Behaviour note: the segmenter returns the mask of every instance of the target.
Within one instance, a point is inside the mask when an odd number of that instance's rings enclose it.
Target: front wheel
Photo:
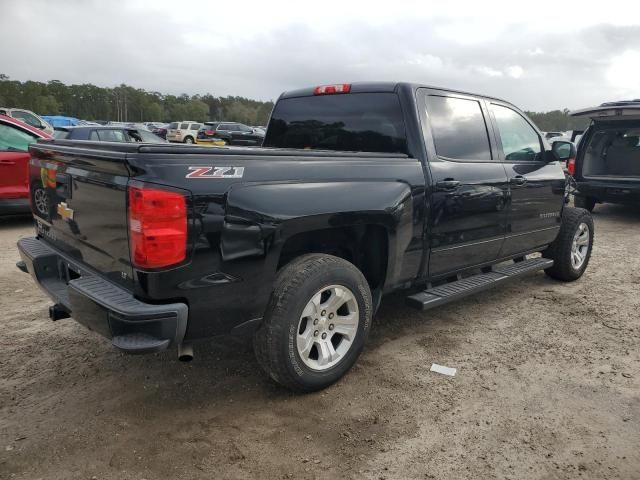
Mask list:
[[[261,366],[275,381],[292,390],[306,392],[319,390],[332,384],[344,375],[355,363],[363,348],[371,325],[372,311],[372,300],[368,284],[362,273],[352,264],[340,258],[323,254],[309,254],[297,258],[283,268],[278,274],[268,307],[262,324],[255,334],[254,347],[257,359]]]
[[[581,277],[588,265],[592,250],[594,234],[594,225],[592,217],[586,209],[566,207],[563,212],[561,229],[556,239],[543,253],[544,257],[554,260],[554,265],[544,271],[548,276],[563,281],[574,281]]]

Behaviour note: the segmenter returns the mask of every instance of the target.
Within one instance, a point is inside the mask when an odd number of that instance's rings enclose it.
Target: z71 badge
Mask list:
[[[242,178],[244,173],[244,167],[223,167],[201,166],[192,166],[188,167],[190,172],[185,177],[191,179],[193,178],[214,179]]]

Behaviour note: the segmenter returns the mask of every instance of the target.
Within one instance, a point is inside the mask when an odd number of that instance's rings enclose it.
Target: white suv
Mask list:
[[[172,122],[167,129],[166,139],[170,142],[178,142],[190,144],[194,144],[197,137],[198,131],[203,124],[191,121],[183,121],[181,122]]]
[[[54,128],[45,120],[33,112],[25,109],[14,108],[0,107],[0,114],[15,118],[31,126],[41,130],[52,136],[54,133]]]

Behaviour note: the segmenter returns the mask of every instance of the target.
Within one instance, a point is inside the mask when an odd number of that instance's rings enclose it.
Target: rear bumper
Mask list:
[[[181,343],[185,335],[189,308],[183,303],[175,303],[159,305],[145,303],[135,298],[130,292],[111,282],[98,272],[69,258],[40,239],[32,237],[18,240],[18,248],[22,261],[17,265],[20,269],[29,273],[44,292],[63,310],[73,316],[76,321],[112,340],[113,346],[127,353],[150,353],[163,350],[174,344]]]
[[[30,214],[31,210],[29,198],[12,198],[10,199],[0,199],[0,215],[13,215]]]
[[[640,180],[636,181],[594,180],[584,180],[577,182],[578,195],[586,197],[591,197],[601,202],[627,204],[637,205],[640,201]]]

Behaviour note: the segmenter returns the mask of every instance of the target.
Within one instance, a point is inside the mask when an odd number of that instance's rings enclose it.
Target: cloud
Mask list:
[[[220,15],[220,3],[202,4],[206,7],[177,7],[175,1],[73,0],[54,2],[43,0],[2,0],[0,29],[5,37],[17,39],[11,47],[0,49],[0,72],[21,80],[61,80],[68,83],[92,83],[106,87],[124,83],[140,88],[170,93],[236,95],[273,100],[283,91],[316,84],[365,80],[406,80],[503,97],[526,109],[541,110],[582,107],[616,98],[622,94],[640,97],[640,83],[621,83],[620,77],[630,79],[639,60],[630,53],[640,49],[640,3],[633,2],[610,9],[590,9],[579,3],[571,8],[571,23],[566,16],[549,16],[547,9],[556,3],[542,0],[524,16],[506,0],[499,0],[489,8],[478,2],[437,2],[426,7],[422,2],[397,0],[392,8],[379,8],[369,2],[323,1],[322,8],[310,8],[306,2],[282,1],[243,1],[243,15]]]
[[[513,65],[515,66],[510,66],[505,69],[506,74],[510,77],[516,79],[520,78],[524,74],[524,70],[521,66],[517,65]]]

